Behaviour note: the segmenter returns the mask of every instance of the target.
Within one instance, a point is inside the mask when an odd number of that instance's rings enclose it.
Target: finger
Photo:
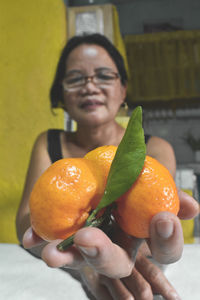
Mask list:
[[[129,300],[133,300],[135,299],[134,297],[126,287],[121,280],[117,279],[110,279],[106,277],[103,276],[103,278],[101,278],[101,282],[105,285],[109,292],[112,297],[112,299],[119,300],[125,299]],[[149,297],[148,300],[151,300]]]
[[[22,243],[24,247],[25,248],[27,249],[40,245],[44,243],[44,240],[39,237],[32,229],[33,228],[29,227],[24,234]]]
[[[144,278],[137,270],[135,267],[134,268],[131,275],[127,277],[122,279],[122,280],[127,287],[130,292],[134,295],[135,299],[153,300],[153,293],[150,285]],[[136,261],[137,263],[137,260]]]
[[[164,264],[168,264],[176,261],[180,258],[182,254],[184,241],[183,238],[182,227],[178,218],[174,214],[167,212],[161,212],[154,216],[152,219],[150,227],[150,239],[148,240],[148,244],[151,250],[152,256],[159,262]]]
[[[89,292],[91,292],[92,295],[94,295],[96,300],[103,300],[101,299],[108,300],[113,300],[106,287],[102,284],[101,285],[99,274],[96,273],[93,269],[88,266],[84,266],[81,270],[81,276],[83,284],[84,284]]]
[[[145,257],[146,256],[139,255],[137,260],[136,261],[135,266],[136,268],[148,283],[150,283],[152,289],[155,294],[157,294],[161,295],[167,300],[176,300],[180,299],[179,295],[178,294],[174,288],[169,282],[162,271],[154,264]]]
[[[131,258],[133,262],[135,262],[137,253],[140,247],[141,250],[141,244],[142,244],[144,240],[143,239],[134,237],[127,234],[119,227],[117,223],[112,223],[112,230],[109,236],[114,243],[118,245],[122,248],[125,249]]]
[[[79,252],[76,248],[72,246],[66,252],[62,252],[58,250],[56,246],[60,243],[61,240],[56,240],[46,245],[42,251],[41,256],[48,266],[56,268],[58,267],[62,267],[76,269],[80,268],[80,266],[84,264],[84,262],[83,258]]]
[[[134,264],[134,262],[126,251],[111,241],[106,234],[103,233],[100,229],[96,228],[83,228],[76,233],[74,238],[74,242],[76,246],[84,257],[88,264],[94,268],[99,273],[109,277],[115,278],[119,278],[130,275]]]
[[[182,219],[189,219],[193,218],[199,214],[199,205],[197,201],[192,197],[188,194],[184,192],[181,190],[179,190],[178,193],[179,193],[180,205],[180,210],[178,214],[178,217]]]

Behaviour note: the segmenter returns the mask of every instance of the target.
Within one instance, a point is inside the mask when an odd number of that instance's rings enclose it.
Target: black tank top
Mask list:
[[[61,147],[60,134],[60,133],[64,131],[60,129],[49,129],[47,133],[47,144],[49,156],[52,162],[53,163],[58,160],[63,158]],[[145,143],[147,144],[148,141],[151,136],[152,135],[145,135]]]

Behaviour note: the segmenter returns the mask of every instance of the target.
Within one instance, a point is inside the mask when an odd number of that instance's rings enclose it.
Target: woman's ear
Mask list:
[[[124,115],[127,115],[128,113],[129,108],[127,103],[125,100],[121,106],[122,110],[123,108]]]
[[[126,101],[126,98],[122,103],[119,109],[118,114],[121,116],[127,116],[128,114],[129,109],[128,105]]]

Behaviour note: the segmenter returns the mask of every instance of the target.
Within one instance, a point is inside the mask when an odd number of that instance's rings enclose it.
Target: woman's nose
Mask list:
[[[86,82],[85,83],[85,84],[82,89],[83,91],[92,92],[99,92],[100,89],[99,88],[93,81],[92,79],[88,78]]]

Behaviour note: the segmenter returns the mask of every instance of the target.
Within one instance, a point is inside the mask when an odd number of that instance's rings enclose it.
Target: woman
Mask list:
[[[101,230],[93,228],[83,228],[76,233],[74,241],[76,246],[63,253],[59,252],[56,247],[59,241],[55,241],[46,245],[31,229],[25,230],[30,226],[28,201],[33,185],[44,170],[50,166],[52,162],[63,157],[82,157],[89,151],[100,146],[110,144],[118,146],[123,136],[124,130],[115,120],[116,114],[126,98],[127,76],[122,57],[113,45],[104,36],[97,34],[75,37],[68,42],[63,51],[60,59],[51,92],[51,104],[53,108],[60,106],[77,122],[77,132],[51,131],[41,133],[34,144],[22,200],[19,209],[16,222],[19,240],[28,248],[36,246],[32,252],[37,251],[39,256],[42,248],[42,258],[49,265],[53,267],[65,267],[71,269],[76,269],[83,281],[96,299],[149,299],[153,299],[153,293],[159,293],[167,299],[179,299],[177,294],[158,267],[150,262],[147,256],[152,254],[159,263],[170,263],[179,259],[182,253],[183,241],[181,226],[177,217],[168,213],[163,212],[155,216],[152,221],[150,231],[151,238],[145,243],[138,239],[128,237],[117,228],[113,228],[113,237],[116,243],[112,242]],[[175,175],[176,164],[173,150],[170,144],[164,140],[157,137],[149,137],[147,144],[147,154],[156,158],[167,167],[173,176]],[[195,201],[185,194],[181,193],[180,198],[182,202],[180,213],[184,217],[194,217],[198,209]],[[134,267],[134,262],[137,250],[141,242],[143,247],[140,247]]]

